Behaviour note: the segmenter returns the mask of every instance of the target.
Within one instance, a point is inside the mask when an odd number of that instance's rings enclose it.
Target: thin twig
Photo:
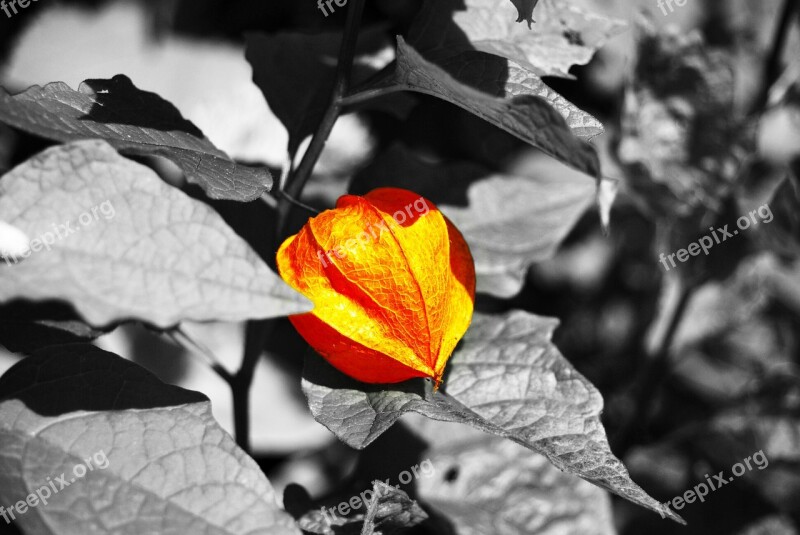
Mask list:
[[[279,241],[283,238],[292,204],[288,199],[299,199],[306,184],[310,177],[331,132],[342,110],[341,99],[348,91],[360,24],[365,0],[351,0],[349,5],[342,43],[339,53],[331,101],[314,135],[297,168],[289,178],[284,190],[289,195],[280,199],[278,211],[278,232],[277,237]]]
[[[333,89],[329,106],[315,132],[309,145],[296,169],[291,171],[291,165],[283,170],[289,174],[278,200],[277,238],[278,244],[283,239],[292,205],[300,205],[307,209],[314,210],[298,201],[306,184],[310,177],[336,121],[342,109],[341,99],[348,91],[358,35],[365,0],[351,0],[349,4],[343,39],[339,54]],[[265,320],[247,322],[244,354],[241,366],[233,379],[232,385],[234,412],[234,425],[237,444],[246,452],[250,453],[249,395],[256,366],[263,350],[266,339],[276,320]]]
[[[223,379],[229,384],[232,384],[233,376],[217,359],[211,350],[201,343],[193,339],[188,332],[180,325],[174,329],[167,332],[168,336],[179,345],[183,347],[192,355],[199,358],[203,363],[207,365]]]
[[[341,98],[340,101],[341,106],[345,107],[357,104],[397,92],[404,91],[404,88],[397,86],[391,87],[370,89],[347,95]]]
[[[781,61],[786,43],[788,39],[789,31],[793,17],[800,11],[800,2],[797,0],[784,0],[784,2],[777,28],[773,37],[773,41],[769,55],[767,59],[761,87],[757,98],[754,104],[753,113],[759,113],[768,102],[769,94],[771,87],[780,76],[781,72]]]
[[[234,427],[236,442],[246,453],[251,454],[249,417],[250,413],[249,396],[256,367],[263,351],[267,339],[271,333],[276,320],[257,320],[248,321],[246,325],[244,351],[243,360],[231,383],[234,414]]]
[[[637,429],[649,413],[653,403],[657,398],[661,387],[669,371],[669,364],[670,350],[677,330],[683,318],[696,286],[690,283],[680,289],[678,301],[658,350],[649,358],[646,366],[635,382],[637,392],[633,414],[621,427],[616,437],[614,452],[619,457],[623,456],[633,444],[633,438]]]
[[[319,214],[320,211],[311,206],[304,203],[296,199],[291,197],[287,192],[279,190],[277,193],[281,198],[286,198],[290,203],[307,211],[315,215]]]
[[[278,205],[278,199],[270,193],[266,192],[261,195],[259,199],[272,209],[277,209]]]

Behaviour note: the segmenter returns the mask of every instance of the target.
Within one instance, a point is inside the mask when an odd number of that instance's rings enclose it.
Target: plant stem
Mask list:
[[[247,322],[246,327],[243,359],[239,369],[232,379],[231,384],[233,401],[235,438],[237,443],[248,455],[251,453],[249,420],[250,410],[249,396],[256,367],[266,341],[272,330],[275,320],[252,320]]]
[[[315,215],[320,213],[318,210],[311,206],[301,202],[296,199],[292,198],[289,194],[284,191],[279,190],[278,195],[283,198],[286,198],[290,203],[311,213]]]
[[[670,319],[666,332],[657,351],[650,357],[646,366],[634,384],[637,385],[634,405],[635,409],[632,415],[620,428],[615,441],[615,455],[622,457],[634,444],[633,440],[635,432],[650,411],[653,401],[657,399],[661,387],[669,371],[669,364],[670,348],[687,308],[696,286],[690,283],[680,289],[680,293],[677,304]]]
[[[780,75],[782,55],[788,38],[789,30],[793,18],[800,10],[800,3],[796,0],[784,0],[783,6],[777,28],[774,35],[771,49],[767,59],[762,81],[762,85],[757,99],[755,102],[753,112],[758,114],[768,102],[770,89]]]
[[[201,361],[207,365],[224,380],[231,386],[234,377],[217,359],[211,350],[201,343],[193,339],[190,334],[186,332],[182,326],[179,326],[167,333],[171,339],[184,348],[192,355],[199,357]]]
[[[278,209],[278,241],[282,240],[285,230],[292,204],[288,199],[300,199],[303,190],[313,171],[336,121],[340,114],[343,107],[341,100],[349,89],[351,72],[354,59],[359,29],[365,0],[351,0],[349,5],[342,43],[339,53],[331,101],[312,139],[297,168],[287,182],[285,190],[286,195],[281,197]]]
[[[404,88],[397,86],[398,87],[393,87],[370,89],[350,94],[345,96],[340,99],[340,104],[343,106],[349,106],[371,100],[394,93],[404,91]]]
[[[313,211],[313,208],[303,205],[299,200],[305,186],[310,177],[336,121],[342,110],[341,98],[348,92],[360,24],[365,0],[350,0],[342,43],[339,53],[334,83],[330,103],[298,167],[289,175],[285,185],[278,196],[277,243],[282,241],[290,213],[293,205],[298,205]],[[256,365],[275,320],[247,322],[244,355],[240,369],[233,378],[232,384],[234,412],[234,427],[237,444],[246,452],[250,453],[249,396]]]

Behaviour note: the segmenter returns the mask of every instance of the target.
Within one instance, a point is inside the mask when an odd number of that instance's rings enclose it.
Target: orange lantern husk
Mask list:
[[[314,303],[312,312],[290,316],[290,320],[304,339],[333,366],[347,375],[365,383],[394,383],[417,377],[431,377],[439,387],[447,360],[469,325],[473,314],[475,285],[474,262],[462,235],[431,202],[410,191],[396,188],[379,188],[363,196],[345,195],[338,199],[336,207],[310,219],[298,233],[284,241],[276,255],[279,274],[287,283]]]

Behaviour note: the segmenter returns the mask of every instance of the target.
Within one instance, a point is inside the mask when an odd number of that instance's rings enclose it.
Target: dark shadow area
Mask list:
[[[173,131],[180,131],[202,139],[204,135],[194,124],[184,118],[176,107],[156,94],[138,89],[127,76],[119,74],[109,80],[101,79],[90,79],[82,82],[94,91],[94,102],[88,114],[78,118],[78,120],[89,120],[102,123],[134,126],[168,132]]]
[[[183,188],[184,192],[196,200],[207,204],[222,217],[238,236],[245,240],[265,262],[275,269],[275,257],[276,249],[271,248],[275,241],[276,215],[275,210],[260,200],[246,203],[241,202],[215,199],[210,199],[198,185],[188,184]],[[275,169],[269,169],[275,181],[280,175],[280,171]],[[299,209],[297,215],[302,215]]]
[[[114,328],[98,329],[91,327],[82,320],[71,305],[60,301],[33,302],[22,300],[14,300],[0,306],[0,344],[13,353],[30,354],[47,346],[91,341]]]
[[[188,371],[191,359],[187,349],[177,346],[174,342],[170,342],[167,336],[154,329],[149,328],[137,322],[124,325],[120,327],[125,337],[130,341],[130,360],[138,364],[155,375],[162,381],[169,384],[179,383],[185,378]]]
[[[419,467],[425,459],[425,450],[430,446],[427,442],[411,432],[405,425],[398,424],[388,430],[360,453],[355,469],[350,477],[338,487],[335,493],[325,495],[315,501],[301,485],[289,485],[284,491],[284,503],[287,510],[296,520],[310,512],[318,511],[323,507],[335,507],[340,503],[344,503],[372,488],[374,481],[388,482],[390,486],[399,485],[399,490],[405,492],[413,500],[419,499],[415,482],[417,478],[413,476],[413,467]],[[418,502],[429,516],[427,520],[411,529],[407,528],[400,531],[411,535],[421,535],[432,533],[451,535],[456,533],[451,523],[423,504]],[[332,526],[335,535],[361,534],[362,523],[357,521],[343,526]],[[345,517],[365,513],[367,507],[360,506]],[[404,472],[411,476],[410,482],[404,483],[399,479]],[[385,515],[390,510],[383,510]]]
[[[425,451],[430,447],[426,441],[410,431],[408,427],[400,422],[388,430],[362,452],[353,477],[353,490],[360,492],[369,487],[372,481],[377,480],[384,481],[389,478],[389,484],[396,485],[400,483],[399,478],[403,472],[412,472],[412,467],[419,466],[425,459]],[[412,535],[428,533],[436,533],[442,535],[454,535],[456,531],[452,523],[423,503],[419,502],[429,516],[428,520],[406,532]],[[400,485],[400,489],[405,492],[413,499],[419,500],[416,484],[416,476],[409,483]],[[458,467],[437,467],[437,472],[441,470],[449,471]]]
[[[350,186],[351,194],[363,195],[378,187],[396,187],[408,189],[431,201],[435,204],[442,204],[460,207],[468,207],[467,190],[471,184],[490,174],[489,170],[461,162],[450,163],[431,159],[426,161],[403,145],[398,144],[390,147],[370,164],[357,173]]]
[[[240,43],[244,33],[252,31],[272,32],[281,31],[320,31],[341,29],[344,25],[347,5],[321,9],[316,1],[300,2],[265,2],[261,0],[235,0],[224,2],[209,0],[178,0],[173,16],[172,28],[175,32],[199,38],[221,38]],[[386,0],[365,3],[363,19],[365,24],[390,21],[399,33],[418,10],[422,0]]]
[[[373,384],[363,383],[349,377],[337,370],[320,356],[313,352],[308,351],[303,373],[303,378],[315,384],[329,389],[355,390],[368,393],[377,393],[391,391],[417,395],[425,399],[426,379],[413,379],[399,383],[385,384]]]
[[[0,378],[0,401],[15,399],[22,401],[29,409],[43,416],[55,416],[77,411],[104,411],[157,408],[208,401],[207,397],[203,394],[163,383],[154,375],[132,362],[88,344],[83,343],[46,347],[17,363]]]

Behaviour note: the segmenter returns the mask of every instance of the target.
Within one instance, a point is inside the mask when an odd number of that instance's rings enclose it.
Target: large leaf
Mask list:
[[[594,177],[600,176],[600,165],[596,151],[592,146],[574,136],[564,118],[545,98],[526,92],[507,98],[496,97],[497,89],[490,89],[491,93],[476,89],[451,75],[449,71],[470,68],[480,72],[483,62],[493,59],[488,55],[477,52],[464,52],[447,58],[438,65],[426,59],[398,36],[397,59],[393,70],[387,70],[368,85],[359,89],[363,91],[379,90],[386,91],[406,90],[427,94],[454,104],[502,129],[572,167]]]
[[[565,360],[550,340],[558,321],[516,311],[500,316],[476,315],[461,345],[450,359],[444,388],[448,394],[425,392],[425,382],[412,381],[395,385],[378,386],[361,384],[340,374],[318,357],[311,355],[307,360],[302,384],[314,417],[352,447],[363,448],[378,437],[406,412],[416,412],[435,420],[464,423],[486,432],[507,438],[545,456],[560,470],[567,471],[640,505],[680,522],[680,517],[656,501],[631,480],[625,466],[611,453],[600,417],[604,401],[599,392]]]
[[[291,517],[277,506],[273,489],[257,465],[213,419],[209,401],[201,394],[165,384],[136,364],[89,345],[73,344],[57,348],[49,348],[19,362],[0,379],[0,502],[12,505],[32,495],[38,501],[23,513],[16,511],[17,523],[28,533],[68,535],[107,533],[138,535],[144,533],[172,534],[245,535],[260,533],[275,535],[300,535]],[[44,493],[50,479],[56,492]]]
[[[595,193],[594,185],[583,176],[549,159],[539,162],[530,176],[512,176],[493,173],[472,164],[448,164],[432,165],[421,161],[408,151],[396,146],[379,157],[361,173],[352,186],[355,193],[363,193],[379,186],[397,186],[415,191],[435,202],[446,216],[451,219],[467,241],[475,261],[478,291],[504,297],[512,296],[521,290],[528,267],[532,264],[550,258],[579,218],[591,204]]]
[[[554,76],[573,78],[568,72],[571,66],[586,64],[607,39],[621,31],[625,26],[624,22],[589,13],[565,0],[544,0],[538,8],[536,24],[531,28],[514,23],[514,8],[505,0],[427,0],[409,32],[409,41],[427,58],[435,60],[472,49],[494,54],[508,59],[539,76]]]
[[[418,497],[454,525],[456,535],[525,535],[533,533],[544,535],[615,535],[609,496],[600,489],[576,477],[559,471],[543,457],[509,441],[487,435],[461,425],[409,417],[406,422],[428,442],[429,447],[422,454],[436,469],[435,476],[417,480]]]
[[[91,324],[100,325],[135,317],[163,328],[184,320],[236,320],[281,316],[309,309],[307,302],[278,278],[243,240],[236,235],[213,210],[160,180],[152,170],[122,157],[104,141],[94,140],[53,147],[15,168],[0,180],[0,217],[33,238],[30,257],[0,264],[0,302],[22,297],[30,300],[61,299],[69,301]],[[45,248],[42,239],[51,243]]]
[[[39,136],[63,142],[95,138],[102,138],[119,150],[132,155],[156,155],[165,157],[176,163],[186,175],[188,180],[201,186],[210,198],[250,202],[272,187],[272,177],[265,167],[256,168],[237,164],[205,138],[199,129],[183,117],[174,106],[157,95],[136,88],[126,76],[118,75],[109,80],[85,80],[76,91],[60,81],[43,86],[33,86],[23,93],[12,96],[0,87],[0,121]]]

